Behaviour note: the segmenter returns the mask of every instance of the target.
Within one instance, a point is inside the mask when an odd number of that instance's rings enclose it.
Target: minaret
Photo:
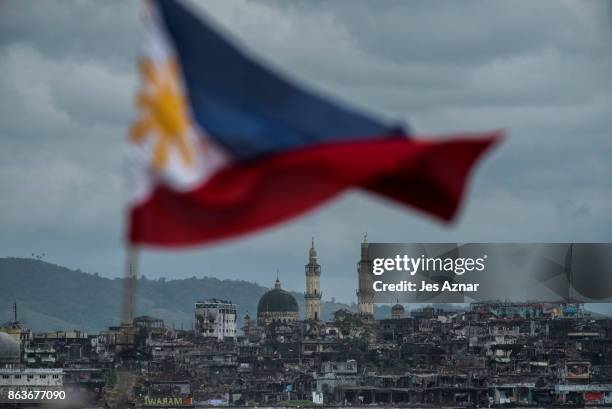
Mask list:
[[[358,288],[357,293],[359,313],[370,316],[373,316],[373,300],[374,296],[373,285],[373,276],[371,272],[371,261],[368,255],[368,249],[367,234],[364,234],[364,238],[361,244],[361,260],[357,263],[358,279]]]
[[[320,278],[321,271],[320,266],[317,262],[317,253],[314,244],[314,238],[312,238],[311,247],[309,251],[309,262],[305,266],[306,283],[305,302],[305,320],[319,320],[320,318],[321,301]]]
[[[391,318],[394,319],[400,319],[404,318],[405,311],[404,306],[400,304],[398,299],[396,299],[396,303],[391,309]]]

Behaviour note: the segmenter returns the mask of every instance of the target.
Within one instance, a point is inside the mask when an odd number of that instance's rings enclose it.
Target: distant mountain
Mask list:
[[[34,259],[14,258],[0,258],[0,323],[12,319],[12,301],[18,302],[19,320],[34,331],[73,329],[95,331],[119,324],[123,279],[111,279]],[[208,298],[218,298],[231,300],[237,304],[240,322],[247,311],[254,317],[258,300],[269,289],[252,282],[236,280],[221,280],[210,277],[168,280],[161,279],[157,280],[138,279],[137,314],[154,316],[163,319],[168,326],[191,328],[194,320],[194,302]],[[357,306],[327,301],[322,303],[322,319],[328,319],[334,311],[343,308],[354,310]],[[375,316],[382,318],[391,315],[387,306],[376,307]],[[292,292],[300,306],[300,313],[304,311],[303,294]]]

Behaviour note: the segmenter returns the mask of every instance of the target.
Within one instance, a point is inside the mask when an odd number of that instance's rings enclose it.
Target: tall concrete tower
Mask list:
[[[358,288],[357,293],[359,313],[370,316],[373,316],[373,301],[374,297],[373,284],[373,276],[371,270],[371,260],[369,259],[368,250],[367,234],[365,234],[363,241],[361,244],[361,260],[357,263],[358,281]]]
[[[308,264],[305,265],[306,286],[305,299],[305,320],[320,320],[321,299],[320,282],[320,278],[321,270],[320,266],[317,262],[317,253],[314,244],[314,239],[313,237],[309,254]]]

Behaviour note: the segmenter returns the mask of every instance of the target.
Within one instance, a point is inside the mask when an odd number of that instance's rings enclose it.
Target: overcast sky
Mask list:
[[[532,242],[612,241],[612,26],[606,2],[540,1],[369,1],[218,1],[197,4],[247,49],[302,82],[386,118],[404,121],[418,134],[433,135],[445,132],[506,128],[508,140],[479,165],[461,214],[453,225],[445,225],[415,212],[359,193],[351,193],[302,218],[261,233],[206,248],[178,252],[144,251],[140,271],[149,278],[204,276],[245,279],[271,286],[278,268],[285,287],[303,292],[305,263],[311,236],[315,236],[322,267],[323,297],[354,301],[359,243],[365,230],[372,242],[429,242],[514,241]],[[135,64],[142,38],[137,2],[15,1],[0,4],[0,256],[23,256],[45,252],[47,261],[111,277],[123,274],[122,232],[125,191],[123,166],[126,130],[134,114],[131,100],[137,84]]]

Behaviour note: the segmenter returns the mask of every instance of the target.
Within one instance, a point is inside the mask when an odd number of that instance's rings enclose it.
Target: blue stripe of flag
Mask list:
[[[197,17],[179,1],[157,1],[161,16],[179,57],[195,120],[222,146],[238,160],[247,160],[319,143],[344,141],[405,134],[404,130],[339,105],[305,90],[286,80],[246,56],[208,25],[201,17]]]

